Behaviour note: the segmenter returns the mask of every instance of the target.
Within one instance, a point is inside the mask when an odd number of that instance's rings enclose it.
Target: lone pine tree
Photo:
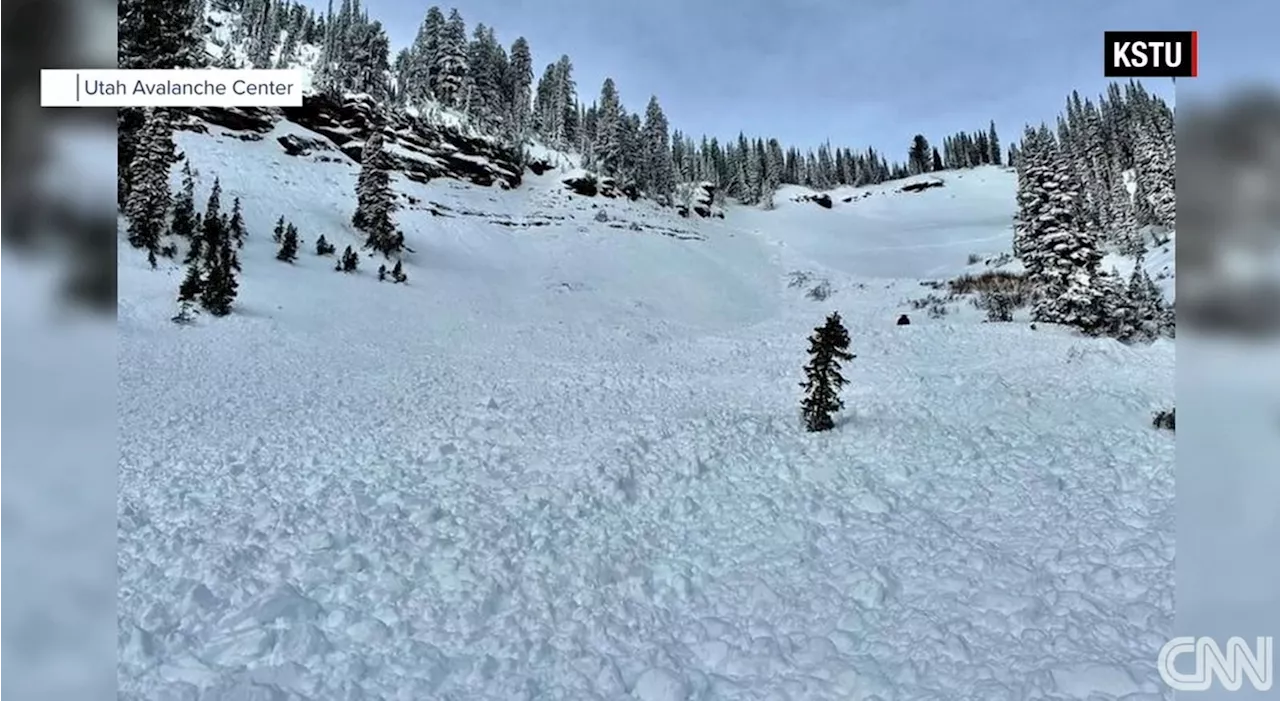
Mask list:
[[[802,402],[802,410],[807,430],[811,432],[825,431],[834,428],[833,414],[843,409],[843,403],[837,393],[847,382],[840,372],[842,361],[847,361],[857,357],[847,351],[850,339],[838,312],[830,314],[822,326],[816,328],[809,338],[810,363],[805,366],[806,381],[799,384],[805,389],[805,397]]]
[[[334,271],[346,272],[348,273],[355,272],[358,268],[359,258],[359,254],[354,251],[351,246],[347,246],[340,258],[335,265]]]
[[[233,203],[229,224],[229,234],[236,243],[237,248],[243,248],[247,236],[247,232],[243,217],[240,198],[235,196]]]
[[[194,306],[199,300],[203,287],[203,282],[198,264],[194,261],[188,265],[186,274],[178,290],[179,311],[172,319],[175,323],[184,324],[190,323],[193,319]]]
[[[290,223],[285,227],[280,247],[276,257],[280,261],[292,263],[297,257],[299,246],[298,232],[294,224]]]
[[[403,234],[397,230],[391,216],[395,208],[390,183],[390,176],[386,169],[382,135],[374,132],[363,147],[362,166],[357,182],[357,207],[352,219],[352,225],[367,234],[365,246],[388,257],[403,250],[404,240]]]
[[[329,243],[322,233],[317,240],[315,249],[316,255],[323,256],[332,254],[336,251],[336,247]]]
[[[183,165],[182,176],[182,188],[174,199],[170,229],[172,234],[188,244],[193,240],[197,232],[197,214],[195,208],[194,193],[195,183],[189,160]]]

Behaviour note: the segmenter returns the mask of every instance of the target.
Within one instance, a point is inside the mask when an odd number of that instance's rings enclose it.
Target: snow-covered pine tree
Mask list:
[[[394,282],[399,283],[405,283],[407,280],[407,276],[403,271],[402,261],[397,260],[391,272],[391,276]]]
[[[783,182],[785,165],[785,157],[780,144],[776,138],[769,138],[766,147],[766,170],[763,203],[767,209],[773,207],[773,197]]]
[[[203,23],[203,5],[193,0],[121,0],[118,4],[118,67],[123,69],[202,68],[208,63],[202,40],[196,29]],[[123,213],[128,208],[128,190],[134,178],[130,171],[139,134],[146,120],[144,108],[121,108],[117,113],[117,205]]]
[[[288,29],[283,42],[276,62],[275,67],[279,69],[288,69],[298,60],[298,49],[300,37],[302,31],[301,27],[293,27]]]
[[[990,152],[986,132],[978,132],[974,138],[974,165],[986,165],[990,163]]]
[[[336,247],[329,242],[322,233],[317,240],[315,249],[316,255],[323,256],[335,253]]]
[[[278,244],[282,243],[287,222],[282,214],[278,219],[273,230],[273,242]]]
[[[195,183],[189,160],[184,162],[182,173],[182,187],[174,198],[170,230],[173,235],[189,246],[196,236],[196,214],[194,198]]]
[[[598,169],[605,175],[615,176],[619,173],[622,163],[621,121],[623,117],[622,108],[615,84],[612,78],[605,78],[596,107],[595,134],[592,143],[592,151]]]
[[[357,208],[351,224],[367,234],[365,246],[382,254],[388,258],[401,252],[404,245],[403,234],[396,228],[391,216],[395,208],[390,182],[390,175],[386,168],[382,135],[375,131],[366,142],[362,155],[362,167],[357,183]]]
[[[159,251],[161,238],[169,232],[168,220],[171,197],[169,186],[169,173],[173,158],[173,145],[171,128],[164,112],[149,107],[145,114],[145,123],[137,137],[133,161],[129,167],[131,181],[126,209],[129,243],[136,248],[147,250],[151,267],[156,267],[156,255]]]
[[[451,107],[460,107],[465,96],[463,92],[468,71],[467,52],[468,46],[465,23],[459,12],[454,8],[448,17],[442,30],[434,67],[435,85],[435,96],[445,105]]]
[[[835,185],[836,181],[834,163],[831,154],[830,144],[824,143],[817,149],[815,162],[816,164],[815,180],[814,184],[821,189],[828,189]]]
[[[1024,139],[1022,161],[1024,165],[1019,170],[1019,212],[1017,230],[1019,255],[1039,296],[1032,309],[1032,320],[1072,326],[1091,334],[1108,333],[1113,322],[1113,304],[1120,296],[1118,281],[1097,271],[1103,255],[1097,249],[1097,237],[1083,226],[1080,208],[1080,188],[1070,161],[1058,147],[1052,132],[1043,124],[1032,140]]]
[[[1018,188],[1016,194],[1018,207],[1014,219],[1012,250],[1014,256],[1021,259],[1033,253],[1032,239],[1036,233],[1036,223],[1048,208],[1047,194],[1039,184],[1049,177],[1046,150],[1039,142],[1040,133],[1035,129],[1027,125],[1023,135],[1022,143],[1016,163]]]
[[[186,273],[179,287],[177,300],[179,305],[179,312],[171,319],[176,323],[185,324],[192,322],[195,311],[194,307],[198,303],[203,290],[203,281],[198,264],[193,262],[187,266]]]
[[[1150,179],[1139,170],[1135,175],[1135,188],[1133,196],[1133,206],[1135,222],[1140,229],[1159,225],[1159,217],[1156,212],[1153,203],[1153,198],[1151,194]]]
[[[1174,226],[1176,217],[1175,172],[1172,133],[1166,135],[1164,127],[1153,117],[1146,127],[1140,131],[1135,145],[1136,175],[1150,206],[1150,224],[1166,227]],[[1145,210],[1142,215],[1149,216]]]
[[[248,52],[249,63],[252,67],[258,69],[267,69],[272,67],[272,55],[279,41],[280,21],[280,7],[277,0],[266,0],[263,4],[263,12],[254,20],[258,23],[251,35],[251,41]]]
[[[830,314],[823,325],[816,328],[809,338],[809,349],[810,361],[805,367],[806,381],[799,384],[806,391],[802,404],[802,413],[808,432],[828,431],[835,427],[832,415],[845,407],[838,392],[848,383],[841,373],[841,362],[852,360],[855,356],[848,352],[850,339],[838,312]]]
[[[918,134],[913,137],[912,144],[908,152],[908,167],[911,174],[917,174],[927,172],[931,164],[931,148],[927,139],[922,135]]]
[[[199,244],[193,248],[199,252],[203,267],[203,272],[207,274],[210,265],[220,241],[226,234],[224,224],[224,219],[221,212],[221,191],[220,179],[215,177],[205,208],[197,238]]]
[[[347,51],[342,64],[342,74],[348,91],[367,94],[379,101],[385,100],[390,94],[390,87],[387,78],[389,72],[390,50],[389,40],[380,22],[370,20],[364,15],[359,15],[350,28],[346,45]]]
[[[327,8],[323,20],[323,27],[324,33],[322,37],[320,54],[312,81],[315,88],[322,93],[333,94],[337,92],[338,80],[336,73],[336,63],[338,54],[339,28],[339,15],[334,14],[333,0],[328,0]]]
[[[296,260],[300,244],[298,236],[298,231],[293,223],[289,223],[285,229],[280,246],[276,256],[277,260],[284,262],[292,263]]]
[[[1002,151],[994,120],[992,120],[989,125],[987,139],[989,151],[989,163],[996,165],[1001,165]]]
[[[560,145],[568,145],[578,140],[581,121],[578,111],[576,85],[573,75],[573,65],[568,55],[562,55],[555,65],[553,86],[553,97],[551,109],[555,117],[556,130],[553,136],[553,143]]]
[[[1115,240],[1119,243],[1120,253],[1131,256],[1139,256],[1146,252],[1146,237],[1137,223],[1133,199],[1122,177],[1118,174],[1112,180],[1107,206],[1111,221],[1109,227]]]
[[[554,93],[555,64],[548,64],[545,68],[534,89],[533,106],[531,117],[531,125],[535,133],[542,137],[548,143],[554,143],[555,121],[552,105],[555,98]]]
[[[236,270],[234,247],[228,236],[224,236],[211,261],[212,266],[206,275],[203,287],[201,301],[205,309],[215,316],[227,316],[233,309],[233,304],[238,295],[239,283],[235,276]]]
[[[247,238],[247,231],[243,216],[241,201],[238,196],[233,199],[232,208],[228,225],[228,232],[237,247],[242,249]]]
[[[505,52],[497,42],[491,29],[481,23],[475,26],[472,39],[467,46],[467,61],[463,92],[462,107],[466,113],[476,119],[483,128],[491,131],[505,117],[501,105],[507,58]]]
[[[505,88],[509,114],[507,121],[508,137],[513,144],[521,145],[525,142],[530,125],[530,114],[532,94],[533,68],[530,47],[524,37],[518,37],[513,43],[510,49],[510,59]]]
[[[234,243],[230,234],[228,221],[220,213],[221,184],[216,178],[204,213],[201,237],[203,281],[201,292],[201,305],[214,316],[224,316],[232,312],[232,305],[237,296],[239,285],[235,275],[238,264]]]
[[[352,273],[358,271],[359,258],[359,254],[353,250],[351,246],[347,246],[335,265],[334,270],[339,272]]]
[[[401,78],[403,95],[410,104],[420,104],[434,96],[436,68],[438,64],[440,43],[446,20],[444,14],[438,6],[433,6],[428,9],[410,49],[404,72]]]

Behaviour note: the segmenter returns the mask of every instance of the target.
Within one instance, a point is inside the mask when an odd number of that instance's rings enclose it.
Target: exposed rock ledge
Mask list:
[[[422,183],[439,177],[463,180],[482,186],[497,184],[507,189],[520,186],[523,167],[517,150],[493,140],[465,135],[454,129],[402,114],[392,114],[382,109],[368,95],[349,95],[341,100],[320,96],[307,96],[302,107],[266,108],[192,108],[184,111],[194,118],[178,126],[191,131],[207,131],[206,124],[218,126],[245,140],[261,140],[283,118],[316,134],[323,139],[308,139],[294,135],[286,135],[278,139],[283,150],[290,155],[303,156],[319,151],[337,150],[358,163],[364,143],[373,129],[379,129],[384,137],[390,163],[408,178]]]

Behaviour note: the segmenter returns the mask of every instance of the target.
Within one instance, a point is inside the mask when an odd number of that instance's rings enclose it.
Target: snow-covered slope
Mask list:
[[[250,231],[237,314],[181,328],[169,322],[181,268],[152,271],[133,249],[120,245],[120,680],[123,699],[1012,699],[1159,698],[1156,652],[1169,634],[1173,608],[1173,438],[1150,428],[1151,412],[1172,402],[1173,345],[1130,346],[959,314],[895,326],[905,300],[924,295],[919,281],[966,271],[968,253],[996,254],[1007,246],[1012,176],[992,169],[948,175],[945,188],[893,193],[895,184],[838,193],[830,210],[780,194],[775,212],[730,207],[724,219],[684,219],[648,203],[569,196],[554,170],[507,192],[438,179],[428,186],[396,179],[407,209],[396,216],[408,239],[407,286],[377,282],[372,258],[348,276],[311,251],[319,233],[341,248],[361,240],[349,229],[355,166],[284,156],[274,138],[299,128],[284,121],[262,142],[184,133],[177,138],[199,173],[199,203],[218,174],[226,197],[242,196]],[[835,433],[804,434],[796,411],[807,333],[834,309],[842,312],[853,339],[845,412]],[[280,214],[296,223],[306,241],[295,266],[276,262],[269,232]],[[818,303],[788,284],[798,270],[827,278],[832,295]]]
[[[744,211],[751,226],[784,232],[787,247],[838,272],[864,277],[887,278],[924,278],[962,273],[969,253],[992,254],[1009,249],[1016,177],[1012,171],[994,167],[947,173],[927,179],[944,181],[945,185],[916,192],[900,192],[903,186],[924,179],[916,178],[860,188],[844,187],[829,191],[833,208],[827,209],[797,198],[810,193],[799,186],[786,186],[774,197],[778,208],[773,212]]]

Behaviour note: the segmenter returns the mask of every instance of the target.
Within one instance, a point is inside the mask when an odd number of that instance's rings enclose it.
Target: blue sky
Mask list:
[[[1028,121],[1054,120],[1072,88],[1089,97],[1102,91],[1103,30],[1199,29],[1202,83],[1220,84],[1251,76],[1250,60],[1264,56],[1269,70],[1277,63],[1267,28],[1276,26],[1280,8],[1260,0],[1233,0],[1228,4],[1197,0],[1066,0],[1054,3],[1031,0],[876,0],[738,0],[731,2],[700,0],[459,0],[440,7],[458,7],[470,29],[479,21],[493,28],[504,45],[523,34],[531,44],[537,73],[563,53],[573,58],[581,98],[593,101],[605,76],[613,77],[628,108],[640,112],[651,94],[657,94],[673,126],[696,135],[778,137],[784,144],[811,147],[828,139],[834,144],[881,149],[894,160],[902,160],[912,135],[922,132],[933,141],[956,131],[984,128],[993,118],[1006,145]],[[364,0],[370,15],[386,25],[395,49],[410,42],[429,4],[394,0]],[[1166,96],[1173,94],[1169,80],[1146,83]],[[328,0],[307,0],[319,7]]]

